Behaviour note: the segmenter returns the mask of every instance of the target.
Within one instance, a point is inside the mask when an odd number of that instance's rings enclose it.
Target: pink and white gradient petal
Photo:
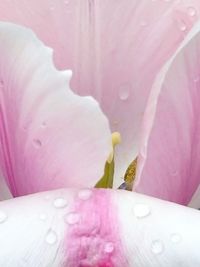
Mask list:
[[[135,186],[135,191],[178,203],[187,205],[200,184],[200,166],[199,162],[200,148],[199,142],[200,126],[199,116],[200,108],[199,102],[200,98],[200,74],[199,70],[200,66],[200,22],[194,28],[185,41],[170,60],[163,68],[161,72],[158,76],[152,89],[145,115],[142,144],[139,161],[137,178]]]
[[[199,248],[200,244],[200,230],[199,225],[200,215],[199,211],[131,192],[108,190],[66,189],[36,194],[0,202],[0,234],[3,241],[0,252],[0,265],[5,267],[20,266],[38,267],[43,266],[66,267],[90,266],[129,267],[163,267],[168,266],[175,267],[179,265],[185,267],[194,267],[199,266],[200,262]]]
[[[76,95],[70,90],[69,83],[71,76],[71,71],[57,71],[52,60],[52,50],[37,39],[33,32],[23,27],[8,23],[0,23],[0,79],[1,83],[0,102],[0,142],[1,146],[0,161],[4,176],[13,195],[17,196],[35,192],[65,187],[94,186],[103,174],[105,162],[111,150],[111,136],[108,123],[97,102],[91,97],[81,97]]]
[[[114,0],[104,1],[60,0],[26,1],[17,0],[13,1],[0,1],[0,18],[25,25],[33,29],[43,41],[55,50],[55,62],[59,68],[69,68],[73,70],[72,87],[80,95],[91,95],[97,99],[109,120],[112,131],[119,131],[122,136],[122,144],[116,148],[116,173],[115,186],[119,185],[127,167],[138,153],[141,122],[151,87],[156,75],[162,66],[173,53],[199,18],[200,14],[200,0],[165,1],[135,0],[118,1]]]

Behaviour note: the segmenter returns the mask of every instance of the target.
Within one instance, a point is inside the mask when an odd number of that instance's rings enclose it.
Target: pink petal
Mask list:
[[[0,203],[0,234],[1,238],[0,265],[6,267],[21,266],[37,267],[41,266],[68,267],[87,266],[136,267],[163,267],[168,266],[172,267],[183,266],[192,267],[200,265],[200,256],[199,252],[200,242],[200,230],[199,225],[200,215],[199,211],[170,203],[138,194],[119,191],[105,190],[96,190],[90,191],[86,189],[80,191],[63,189],[14,199]]]
[[[9,186],[14,196],[40,191],[71,186],[93,186],[103,174],[105,162],[111,150],[111,137],[108,123],[95,100],[90,97],[80,97],[71,92],[68,84],[71,76],[71,71],[56,71],[52,61],[52,50],[43,45],[30,30],[8,23],[0,23],[0,49],[1,53],[0,66],[1,93],[0,98],[0,140],[2,149],[0,155],[0,163]]]
[[[140,192],[179,203],[188,204],[200,183],[200,147],[199,138],[200,130],[199,117],[200,107],[199,103],[200,95],[199,91],[200,87],[200,79],[199,64],[200,52],[199,48],[200,44],[200,24],[198,24],[189,35],[185,41],[168,63],[164,66],[161,72],[158,76],[152,89],[145,116],[143,137],[137,181],[135,189]]]
[[[44,41],[55,49],[55,58],[57,65],[61,68],[71,68],[75,74],[72,80],[73,89],[81,95],[92,95],[97,99],[105,113],[109,118],[112,131],[121,131],[123,143],[116,149],[116,186],[121,183],[121,178],[129,164],[138,153],[139,133],[144,110],[151,87],[155,77],[160,68],[173,53],[200,15],[200,0],[168,1],[132,0],[120,1],[112,0],[106,1],[74,0],[68,1],[56,0],[58,1],[43,0],[39,5],[37,1],[27,1],[16,0],[15,3],[7,1],[0,1],[0,18],[6,20],[17,22],[32,28],[40,37]]]

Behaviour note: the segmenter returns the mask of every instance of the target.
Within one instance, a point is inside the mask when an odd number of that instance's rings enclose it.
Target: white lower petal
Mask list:
[[[175,267],[179,266],[186,267],[196,267],[200,265],[200,229],[199,225],[200,215],[199,211],[149,197],[129,192],[109,190],[63,190],[55,191],[37,194],[6,201],[0,203],[0,266],[7,267],[16,266],[41,267],[59,267],[64,266],[68,267],[89,266],[134,267]],[[102,265],[104,258],[108,259],[106,265]]]

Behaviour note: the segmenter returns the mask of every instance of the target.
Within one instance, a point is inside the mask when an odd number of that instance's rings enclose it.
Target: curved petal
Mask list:
[[[175,267],[179,266],[190,267],[199,266],[200,262],[199,248],[200,244],[200,230],[199,225],[200,215],[199,211],[134,193],[108,190],[62,190],[47,192],[6,201],[0,203],[0,233],[2,245],[0,252],[0,265],[6,267],[16,266],[16,262],[20,266],[38,267],[43,266],[52,266],[57,267],[66,266],[70,267],[87,266],[144,267],[163,267],[168,266]]]
[[[200,150],[199,141],[200,128],[199,117],[200,108],[199,103],[200,95],[199,91],[200,85],[199,81],[200,77],[199,69],[200,67],[200,52],[199,48],[200,44],[200,22],[193,30],[184,43],[178,50],[174,56],[164,67],[158,76],[152,89],[147,108],[144,123],[143,141],[138,172],[137,182],[135,186],[136,191],[183,204],[188,204],[200,183],[200,172],[199,155]]]
[[[1,1],[0,6],[0,18],[6,20],[17,22],[30,27],[39,35],[41,39],[50,45],[55,49],[55,58],[57,65],[61,68],[71,68],[74,73],[72,84],[75,91],[82,95],[92,95],[97,99],[105,113],[109,118],[112,131],[119,131],[122,136],[122,143],[116,150],[116,177],[115,181],[117,187],[121,182],[121,178],[130,163],[138,153],[139,132],[144,111],[151,86],[159,69],[173,53],[192,26],[199,19],[200,11],[200,0],[164,1],[134,0],[118,1],[114,0],[106,1],[76,0],[70,1],[56,0],[58,1],[44,0],[39,4],[35,1],[27,1],[16,0],[15,2]]]
[[[0,155],[0,163],[9,186],[14,196],[63,187],[74,186],[93,186],[103,174],[105,162],[111,150],[111,136],[107,120],[101,111],[96,101],[89,97],[80,97],[71,92],[68,84],[71,76],[71,71],[56,71],[52,61],[52,50],[44,46],[31,31],[22,27],[7,23],[0,23],[0,78],[1,82],[0,103],[0,140],[2,149]]]

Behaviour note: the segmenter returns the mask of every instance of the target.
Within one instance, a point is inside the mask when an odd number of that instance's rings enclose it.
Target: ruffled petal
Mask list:
[[[199,225],[200,215],[199,211],[174,204],[134,193],[110,190],[91,190],[86,189],[78,190],[69,190],[64,189],[17,198],[7,201],[0,202],[0,234],[1,238],[0,265],[6,267],[21,266],[37,267],[42,266],[52,266],[56,267],[65,266],[71,267],[84,266],[146,267],[164,267],[169,266],[173,267],[182,266],[192,267],[200,265],[200,256],[199,252],[200,242],[200,230]]]
[[[44,46],[31,31],[22,27],[7,23],[0,23],[0,79],[1,83],[0,102],[0,142],[1,146],[0,163],[10,189],[14,196],[22,195],[28,193],[71,186],[94,186],[103,174],[105,162],[111,150],[111,137],[107,119],[102,113],[96,101],[89,97],[81,97],[74,94],[69,87],[69,82],[71,75],[71,71],[56,71],[52,61],[52,50]]]
[[[115,162],[116,172],[115,182],[117,186],[122,182],[122,178],[128,166],[138,153],[141,122],[149,93],[155,77],[161,67],[174,52],[194,23],[199,19],[200,11],[200,0],[164,1],[134,0],[118,1],[114,0],[106,1],[76,0],[70,1],[56,0],[58,1],[44,0],[39,4],[35,1],[26,1],[16,0],[15,3],[7,1],[0,1],[0,18],[6,20],[17,22],[32,28],[38,34],[40,38],[55,49],[55,60],[59,68],[71,68],[75,74],[72,80],[73,89],[81,95],[92,95],[97,99],[110,121],[111,131],[119,131],[122,136],[122,143],[116,150]]]
[[[188,204],[200,183],[200,144],[199,142],[200,128],[199,116],[200,108],[199,102],[200,98],[200,74],[199,70],[200,66],[200,30],[200,22],[194,28],[185,41],[168,63],[164,67],[158,76],[152,89],[145,116],[143,131],[142,147],[141,147],[137,179],[135,186],[136,191],[183,204]]]

